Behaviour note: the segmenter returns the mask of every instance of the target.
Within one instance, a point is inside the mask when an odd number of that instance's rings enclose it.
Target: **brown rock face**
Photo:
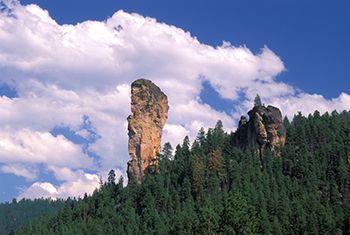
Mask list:
[[[169,107],[167,97],[153,82],[144,79],[140,79],[133,82],[131,86],[131,108],[132,114],[128,118],[128,132],[129,138],[128,149],[131,159],[128,163],[127,174],[128,172],[128,179],[135,178],[138,183],[141,183],[143,177],[146,172],[152,172],[157,170],[158,161],[157,159],[157,155],[160,151],[161,137],[163,128],[167,119],[167,115]]]
[[[236,145],[240,147],[247,147],[258,148],[261,156],[262,156],[265,149],[269,149],[275,152],[281,147],[285,145],[286,132],[285,128],[283,124],[282,115],[279,109],[275,107],[271,106],[266,107],[262,106],[257,106],[248,112],[249,117],[249,121],[247,123],[246,117],[242,116],[237,130],[234,137]]]

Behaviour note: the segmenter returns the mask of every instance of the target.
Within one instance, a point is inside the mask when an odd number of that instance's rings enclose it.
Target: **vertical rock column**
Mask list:
[[[269,149],[277,155],[279,154],[279,148],[284,146],[286,138],[286,130],[283,124],[282,116],[281,111],[277,108],[269,105],[268,107],[262,106],[257,106],[248,112],[249,118],[248,123],[246,119],[243,115],[242,117],[237,130],[234,137],[234,140],[237,146],[242,147],[258,148],[260,155],[261,158],[265,149]]]
[[[167,119],[168,108],[169,109],[167,96],[151,81],[144,79],[140,79],[133,82],[131,86],[131,108],[132,114],[128,118],[128,132],[129,138],[128,149],[131,159],[128,163],[127,173],[129,179],[134,178],[139,183],[141,183],[143,177],[146,172],[151,172],[157,170],[158,163],[157,154],[160,152],[162,131]]]

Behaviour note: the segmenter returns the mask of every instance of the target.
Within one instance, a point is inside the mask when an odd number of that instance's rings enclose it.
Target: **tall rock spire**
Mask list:
[[[139,183],[141,183],[143,177],[146,172],[152,172],[157,171],[158,162],[157,155],[160,151],[162,131],[167,119],[168,108],[169,109],[167,96],[151,81],[144,79],[140,79],[133,82],[131,86],[131,108],[132,114],[128,118],[128,132],[129,138],[128,149],[131,159],[128,163],[127,173],[129,179],[134,178]]]

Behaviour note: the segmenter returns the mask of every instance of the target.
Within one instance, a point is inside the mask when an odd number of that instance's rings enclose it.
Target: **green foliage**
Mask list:
[[[112,169],[111,169],[108,174],[108,184],[110,185],[114,185],[115,183],[116,178],[115,171]]]
[[[249,205],[246,198],[238,191],[234,190],[229,193],[228,199],[224,202],[224,209],[221,218],[221,226],[223,234],[255,234],[256,230],[256,221],[255,208]]]
[[[141,185],[131,180],[125,188],[122,179],[116,184],[114,171],[110,172],[108,182],[103,184],[93,194],[77,201],[69,199],[57,215],[47,216],[30,223],[18,230],[16,234],[343,234],[350,234],[350,171],[349,167],[350,153],[350,112],[323,114],[316,112],[306,118],[299,113],[290,123],[287,117],[284,121],[287,131],[287,141],[279,157],[266,150],[261,165],[257,151],[253,149],[241,149],[234,145],[233,134],[226,134],[220,121],[206,132],[202,128],[191,146],[189,137],[185,138],[182,145],[177,145],[174,157],[170,143],[165,145],[159,157],[159,173],[146,175]]]
[[[260,97],[259,94],[257,94],[254,100],[254,106],[257,107],[262,106],[262,102]]]
[[[26,223],[45,214],[52,214],[59,210],[59,209],[63,207],[64,203],[62,200],[58,200],[54,201],[49,199],[34,199],[36,200],[23,199],[17,202],[14,198],[11,203],[4,203],[0,204],[0,235],[7,235],[13,233],[19,227]]]
[[[162,153],[161,155],[162,159],[173,160],[173,149],[170,143],[168,141],[166,144],[165,142],[163,149],[162,148]]]

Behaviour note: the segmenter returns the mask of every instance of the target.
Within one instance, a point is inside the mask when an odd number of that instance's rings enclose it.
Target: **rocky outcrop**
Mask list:
[[[282,115],[279,109],[275,107],[271,106],[256,106],[248,112],[249,117],[249,121],[247,121],[246,117],[242,116],[240,121],[239,126],[234,136],[234,140],[237,146],[241,147],[245,147],[258,148],[261,156],[262,157],[264,150],[269,149],[277,154],[280,147],[284,146],[286,137],[286,130],[283,124]]]
[[[140,79],[133,82],[131,86],[131,108],[132,114],[128,118],[128,132],[129,138],[128,149],[131,159],[128,163],[127,173],[129,179],[134,178],[139,183],[141,183],[143,177],[146,172],[152,172],[157,171],[158,162],[157,155],[160,151],[161,137],[163,128],[167,119],[167,115],[169,107],[167,97],[153,82],[144,79]]]

